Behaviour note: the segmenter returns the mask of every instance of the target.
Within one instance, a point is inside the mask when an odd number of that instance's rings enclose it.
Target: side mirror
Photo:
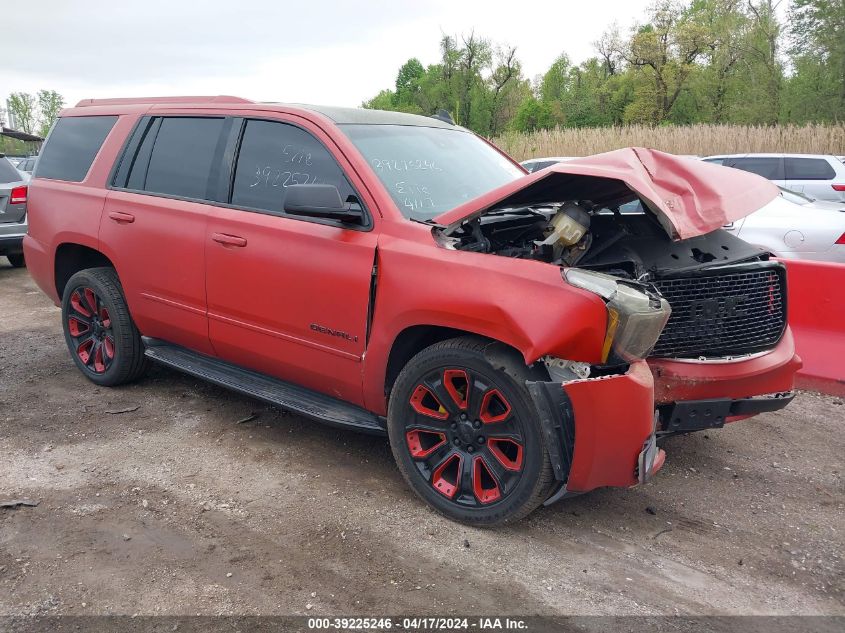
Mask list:
[[[356,202],[343,202],[336,186],[328,184],[298,184],[287,187],[285,191],[284,212],[294,215],[325,218],[351,223],[362,223],[364,218],[363,211]]]

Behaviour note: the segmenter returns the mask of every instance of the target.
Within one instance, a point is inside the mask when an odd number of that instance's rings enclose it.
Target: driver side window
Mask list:
[[[284,215],[284,201],[287,188],[299,184],[330,184],[337,187],[342,199],[346,200],[354,191],[337,163],[325,147],[309,133],[295,126],[286,123],[258,120],[248,120],[245,126],[237,159],[231,201],[232,205]]]

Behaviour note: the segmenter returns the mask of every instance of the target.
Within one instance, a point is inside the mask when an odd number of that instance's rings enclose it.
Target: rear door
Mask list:
[[[362,403],[362,361],[366,344],[368,313],[377,237],[370,213],[365,226],[345,225],[332,220],[287,215],[283,209],[286,188],[299,184],[319,183],[336,185],[343,199],[364,202],[359,194],[363,187],[338,149],[322,130],[304,121],[290,122],[255,118],[235,122],[229,147],[235,159],[232,180],[223,179],[226,188],[220,196],[227,208],[215,207],[209,219],[206,234],[208,310],[210,337],[217,355],[231,362],[355,403]]]
[[[209,354],[213,353],[208,337],[205,283],[205,240],[213,167],[219,163],[225,127],[232,122],[221,116],[163,116],[143,118],[133,134],[126,152],[114,176],[113,189],[108,195],[100,229],[100,241],[103,249],[116,265],[134,319],[143,334]]]
[[[786,156],[785,161],[785,171],[788,189],[805,193],[815,198],[833,200],[837,199],[834,195],[835,191],[831,186],[836,176],[836,172],[827,159],[816,157],[794,157]]]

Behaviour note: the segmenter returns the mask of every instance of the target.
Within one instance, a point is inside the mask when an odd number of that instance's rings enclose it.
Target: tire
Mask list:
[[[104,267],[84,270],[72,275],[63,292],[62,317],[65,339],[72,358],[77,366],[88,379],[99,385],[114,386],[133,381],[145,372],[147,363],[140,334],[130,315],[117,274],[112,268]]]
[[[18,253],[16,254],[7,254],[6,256],[12,267],[16,268],[20,268],[25,267],[25,259],[23,253]]]
[[[525,380],[548,379],[527,367],[519,354],[503,344],[477,337],[463,337],[443,341],[425,349],[412,358],[400,373],[391,391],[387,425],[393,455],[406,481],[421,498],[442,514],[455,521],[482,527],[517,521],[536,509],[548,496],[555,481],[536,409],[525,386]]]

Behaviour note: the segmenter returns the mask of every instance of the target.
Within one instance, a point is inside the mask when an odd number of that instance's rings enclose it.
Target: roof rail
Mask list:
[[[91,99],[84,99],[78,102],[75,107],[83,107],[107,105],[163,104],[175,103],[184,104],[230,103],[255,103],[254,101],[240,97],[225,95],[219,95],[217,96],[184,96],[162,97],[143,97],[121,98]]]

